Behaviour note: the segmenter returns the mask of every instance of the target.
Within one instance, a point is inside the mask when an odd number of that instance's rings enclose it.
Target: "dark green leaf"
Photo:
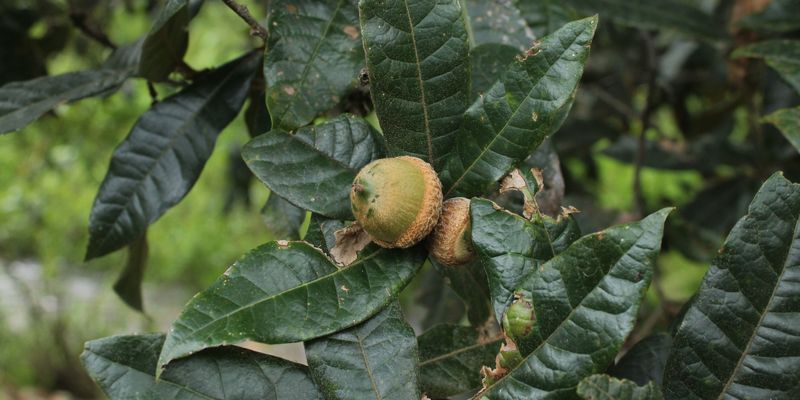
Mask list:
[[[471,78],[471,85],[469,101],[473,102],[482,94],[489,90],[495,83],[514,59],[520,53],[517,49],[509,45],[491,44],[484,44],[471,49],[470,54]]]
[[[577,394],[582,398],[588,400],[659,400],[663,399],[662,395],[658,387],[652,381],[643,386],[639,386],[634,382],[625,379],[621,380],[602,374],[596,374],[585,378],[581,381],[577,388]]]
[[[114,284],[113,289],[117,294],[127,305],[140,312],[144,312],[142,296],[142,283],[147,264],[148,254],[148,245],[146,231],[139,238],[134,240],[128,247],[128,252],[127,261],[121,274]]]
[[[501,209],[490,201],[476,198],[471,204],[472,238],[474,247],[485,269],[496,317],[500,322],[505,310],[512,301],[513,291],[531,271],[564,250],[580,237],[580,231],[573,218],[569,216],[552,219],[548,217],[536,215],[531,222],[520,216]]]
[[[271,190],[297,206],[331,218],[352,219],[349,195],[352,181],[363,166],[384,155],[381,137],[363,119],[349,115],[343,115],[319,125],[301,128],[294,136],[278,128],[252,140],[244,147],[242,154],[249,167]]]
[[[176,358],[182,357],[204,348],[250,339],[266,343],[287,343],[308,340],[326,335],[357,324],[373,315],[388,304],[411,279],[425,260],[425,251],[420,247],[404,250],[386,250],[373,245],[363,250],[357,260],[341,270],[321,251],[304,242],[280,242],[268,243],[253,250],[238,261],[210,287],[193,298],[173,324],[159,360],[161,367]]]
[[[271,130],[271,118],[265,103],[265,91],[256,91],[251,93],[249,103],[244,114],[245,123],[250,137],[254,138]]]
[[[183,58],[188,46],[188,34],[187,27],[190,17],[189,0],[168,0],[161,10],[143,43],[138,71],[138,75],[151,81],[160,81],[165,80]]]
[[[679,149],[676,145],[661,141],[645,140],[645,148],[646,158],[643,160],[642,165],[651,168],[673,170],[696,170],[713,171],[717,164],[711,162],[707,157],[697,157],[684,149]],[[634,165],[638,149],[638,139],[631,136],[623,136],[616,142],[603,149],[602,153],[616,160]]]
[[[420,394],[417,382],[417,367],[418,359],[416,338],[413,331],[404,319],[399,303],[395,301],[382,311],[359,325],[323,338],[306,343],[306,355],[312,376],[329,400],[338,399],[345,400],[366,399],[403,400],[420,398]]]
[[[456,196],[470,197],[484,194],[517,164],[524,159],[547,137],[558,129],[566,117],[572,105],[579,80],[582,74],[597,23],[596,17],[570,23],[544,39],[509,66],[505,74],[485,95],[480,97],[466,112],[455,150],[441,174],[442,182],[446,190],[445,198]]]
[[[115,90],[130,76],[130,71],[122,71],[110,69],[98,69],[75,72],[52,76],[47,76],[27,81],[17,82],[12,82],[0,87],[0,134],[15,131],[23,128],[60,104],[81,99],[92,96],[100,96]]]
[[[234,400],[259,399],[280,400],[292,398],[307,400],[322,399],[322,395],[312,381],[306,367],[275,357],[235,347],[222,347],[204,350],[189,357],[171,364],[157,382],[155,376],[158,355],[165,338],[165,334],[147,334],[110,337],[87,342],[81,360],[88,373],[98,384],[109,398],[114,400],[141,399],[173,399],[190,400],[227,399]]]
[[[747,57],[764,59],[766,63],[780,74],[782,78],[794,88],[800,94],[800,40],[771,40],[756,43],[743,47],[738,48],[733,52],[732,57]]]
[[[142,234],[148,225],[156,220],[168,209],[179,202],[189,191],[197,179],[212,151],[218,134],[238,113],[245,99],[259,59],[256,53],[251,53],[225,65],[178,93],[156,104],[139,118],[126,139],[115,150],[108,171],[95,200],[90,218],[90,237],[86,258],[90,259],[104,255],[123,247]]]
[[[796,18],[800,13],[800,3],[796,0],[771,0],[766,8],[759,13],[746,16],[738,21],[738,25],[743,28],[756,29],[771,31],[792,31],[800,29],[800,18]]]
[[[306,211],[293,205],[276,194],[272,193],[261,211],[261,213],[271,233],[276,237],[283,239],[295,240],[300,238],[300,229],[305,219]]]
[[[730,233],[706,275],[697,296],[693,301],[675,334],[672,352],[667,362],[664,380],[664,391],[667,398],[694,399],[723,398],[794,399],[800,395],[800,276],[800,255],[797,251],[800,214],[800,185],[793,184],[777,173],[767,180],[750,204],[748,214],[739,221]]]
[[[532,29],[534,33],[537,37],[544,36],[553,32],[570,21],[578,18],[578,14],[561,0],[517,0],[517,5],[528,26]]]
[[[789,109],[784,109],[778,110],[762,118],[762,122],[766,122],[775,125],[783,135],[792,145],[796,150],[800,152],[800,107]]]
[[[309,227],[304,240],[328,252],[335,246],[335,232],[345,227],[347,225],[344,221],[325,218],[317,214],[312,214],[309,225]]]
[[[531,46],[535,38],[533,32],[527,25],[516,6],[510,1],[499,1],[465,0],[470,22],[466,25],[469,33],[471,45],[474,47],[483,44],[497,44],[509,45],[521,51]]]
[[[361,0],[359,5],[364,47],[366,52],[372,97],[383,133],[393,153],[412,155],[427,161],[440,171],[446,157],[452,150],[463,112],[467,107],[469,84],[468,37],[459,0]]]
[[[468,319],[471,325],[476,327],[483,326],[492,315],[492,304],[486,275],[480,261],[476,259],[465,264],[453,267],[449,267],[441,265],[432,258],[429,259],[439,273],[446,277],[448,283],[455,293],[459,296],[466,306]]]
[[[672,339],[670,335],[666,333],[658,333],[650,336],[638,342],[612,367],[607,372],[608,374],[618,378],[631,380],[638,385],[645,385],[652,380],[656,385],[661,386],[664,368],[672,345]]]
[[[482,366],[492,366],[502,341],[498,338],[481,338],[479,334],[474,328],[452,325],[438,325],[421,334],[418,339],[420,355],[420,380],[422,391],[430,397],[435,398],[442,398],[459,394],[479,388],[481,384],[480,370]]]
[[[584,377],[604,371],[610,365],[635,323],[639,306],[650,283],[652,267],[659,252],[664,223],[670,209],[663,209],[636,223],[621,225],[581,238],[564,251],[531,273],[514,292],[519,297],[532,304],[535,323],[530,333],[517,342],[521,353],[526,356],[522,363],[481,394],[487,399],[534,399],[551,397],[568,397]]]
[[[274,127],[289,131],[307,125],[318,115],[329,110],[338,104],[355,81],[359,70],[364,66],[364,54],[361,45],[357,9],[354,0],[275,0],[270,6],[270,35],[264,62],[264,74],[267,84],[267,100]]]
[[[131,43],[121,46],[113,51],[103,64],[103,68],[127,71],[136,71],[140,61],[144,38]]]
[[[721,28],[721,24],[711,16],[690,3],[674,0],[566,0],[565,3],[588,15],[599,14],[601,18],[606,18],[623,25],[649,29],[665,29],[674,30],[696,38],[712,41],[720,40],[725,38],[725,33]]]

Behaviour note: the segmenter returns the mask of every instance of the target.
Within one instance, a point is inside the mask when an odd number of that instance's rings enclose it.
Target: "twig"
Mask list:
[[[657,65],[655,45],[649,32],[642,30],[646,63],[647,79],[647,94],[646,103],[640,116],[641,126],[641,131],[638,138],[637,149],[634,160],[634,170],[633,187],[637,216],[643,216],[646,208],[645,202],[641,186],[641,172],[645,157],[645,144],[646,132],[651,128],[651,115],[655,107],[657,92],[656,82],[657,74]]]
[[[245,21],[251,28],[250,34],[253,36],[257,36],[266,41],[268,35],[266,29],[255,20],[250,13],[248,9],[245,5],[238,4],[235,0],[222,0],[225,4]]]
[[[87,16],[85,13],[72,10],[69,15],[73,25],[80,30],[83,34],[104,46],[113,50],[117,49],[117,47],[104,32],[97,28],[90,26],[87,21]]]
[[[158,94],[153,82],[149,80],[147,82],[148,91],[151,98],[151,106],[156,104],[158,101]]]

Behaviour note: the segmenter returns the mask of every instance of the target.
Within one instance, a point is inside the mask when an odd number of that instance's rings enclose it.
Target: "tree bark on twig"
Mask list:
[[[253,18],[248,9],[247,6],[239,4],[234,0],[222,0],[225,4],[245,21],[251,28],[250,34],[253,36],[257,36],[266,41],[268,34],[265,28],[261,25]]]

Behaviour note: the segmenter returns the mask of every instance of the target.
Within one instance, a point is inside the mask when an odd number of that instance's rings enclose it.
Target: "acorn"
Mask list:
[[[352,211],[356,220],[377,244],[386,248],[408,248],[419,242],[431,232],[438,221],[442,208],[442,189],[440,180],[431,165],[420,159],[408,156],[402,156],[376,160],[363,167],[353,181],[350,197]]]
[[[442,214],[430,239],[430,249],[431,253],[437,261],[446,266],[455,266],[463,264],[473,259],[475,255],[472,245],[471,236],[471,226],[469,213],[470,207],[470,200],[462,197],[447,199],[443,204]]]

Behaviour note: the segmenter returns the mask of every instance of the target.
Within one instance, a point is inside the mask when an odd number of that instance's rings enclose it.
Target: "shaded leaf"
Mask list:
[[[672,345],[672,339],[670,335],[666,333],[656,333],[638,342],[629,350],[625,354],[615,365],[608,369],[607,373],[617,378],[626,379],[634,382],[638,385],[643,386],[652,380],[657,386],[661,386],[664,368]]]
[[[800,393],[800,304],[797,300],[800,293],[800,255],[798,251],[798,225],[800,218],[800,186],[785,179],[779,172],[766,181],[751,203],[747,215],[740,220],[730,233],[706,275],[697,296],[692,302],[675,334],[672,352],[667,362],[664,380],[665,397],[688,399],[726,398],[796,398]]]
[[[779,73],[781,77],[795,89],[800,94],[800,40],[769,40],[738,48],[732,53],[731,57],[746,57],[763,59],[772,68]]]
[[[304,239],[306,241],[317,247],[329,252],[336,244],[335,236],[335,232],[345,227],[346,223],[344,221],[326,218],[317,214],[312,214],[310,221],[308,230]]]
[[[528,335],[520,337],[517,343],[520,351],[525,357],[522,363],[482,393],[485,399],[533,399],[563,396],[573,392],[580,381],[591,374],[603,372],[610,365],[635,323],[639,306],[650,283],[652,267],[659,252],[664,223],[670,209],[663,209],[638,222],[614,227],[579,239],[558,255],[532,272],[514,291],[516,296],[531,304],[535,323]]]
[[[796,17],[800,14],[800,3],[796,0],[771,0],[766,8],[759,13],[746,16],[738,21],[738,25],[743,28],[756,29],[771,31],[778,31],[782,32],[800,29],[800,19]]]
[[[472,47],[484,44],[500,44],[512,46],[520,51],[531,46],[535,38],[533,32],[527,25],[520,12],[511,0],[484,1],[480,0],[465,0],[469,18],[468,28]]]
[[[480,388],[481,383],[480,370],[483,365],[494,365],[496,355],[501,345],[501,338],[481,338],[475,328],[444,324],[435,326],[418,337],[420,357],[420,382],[422,391],[430,397],[435,398],[442,398],[459,394]]]
[[[187,27],[190,19],[189,0],[167,0],[153,24],[142,45],[140,60],[137,75],[152,81],[161,81],[167,78],[183,58],[188,46],[188,34]]]
[[[578,14],[561,0],[516,0],[517,6],[528,25],[537,37],[544,36],[553,32],[570,21],[578,18]]]
[[[219,68],[180,92],[154,105],[138,119],[128,136],[115,150],[106,176],[100,187],[92,209],[89,226],[90,238],[86,256],[86,260],[104,255],[123,247],[142,234],[147,227],[186,195],[197,179],[212,151],[218,134],[238,113],[246,97],[258,60],[257,53],[251,53]]]
[[[193,298],[173,324],[159,360],[161,366],[201,349],[227,343],[234,343],[248,339],[271,344],[304,341],[323,336],[357,324],[373,315],[388,304],[410,280],[425,260],[425,250],[419,247],[402,251],[382,249],[373,245],[361,252],[360,258],[347,267],[340,269],[321,251],[304,242],[280,242],[266,243],[246,254],[210,287]]]
[[[604,374],[597,374],[584,378],[577,387],[577,394],[582,398],[588,400],[659,400],[663,399],[662,395],[658,387],[652,382],[639,386],[634,382],[624,379],[620,380]]]
[[[465,264],[454,267],[448,267],[440,264],[433,258],[429,259],[438,272],[447,278],[447,282],[453,290],[465,304],[467,312],[468,319],[471,325],[475,327],[483,326],[489,319],[492,315],[492,307],[487,278],[482,266],[480,260],[476,259]]]
[[[119,47],[113,51],[103,64],[103,68],[108,69],[136,71],[140,62],[141,55],[144,39],[141,39],[136,41]]]
[[[413,331],[404,319],[399,303],[395,301],[390,304],[382,311],[371,318],[356,326],[329,336],[306,343],[306,353],[312,377],[323,391],[326,399],[373,399],[396,400],[416,399],[420,397],[417,381],[417,370],[418,355],[416,338]]]
[[[568,114],[589,52],[589,48],[597,23],[596,17],[569,23],[551,35],[544,38],[510,65],[500,80],[483,96],[479,97],[466,112],[454,152],[440,175],[446,192],[445,197],[461,196],[472,197],[486,193],[517,164],[527,157],[544,139],[558,129]]]
[[[610,19],[619,24],[647,29],[667,29],[677,31],[695,38],[713,41],[723,40],[726,36],[720,25],[711,15],[704,12],[695,5],[677,0],[566,0],[565,3],[588,15],[599,14],[601,18]]]
[[[762,122],[770,123],[778,128],[783,135],[792,145],[796,150],[800,152],[800,107],[789,109],[784,109],[778,110],[762,118]]]
[[[482,44],[470,50],[471,85],[469,101],[473,102],[482,94],[489,90],[503,73],[509,65],[519,53],[516,48],[508,45],[490,44]]]
[[[128,247],[127,261],[122,272],[113,286],[114,291],[126,304],[137,311],[144,312],[142,296],[142,282],[147,265],[148,255],[148,245],[146,231],[139,238],[134,240]]]
[[[300,238],[300,229],[306,217],[306,211],[293,205],[273,192],[260,212],[271,233],[279,238],[293,240]]]
[[[560,159],[552,145],[552,141],[548,137],[524,162],[524,170],[530,172],[529,166],[541,170],[543,187],[537,189],[534,198],[536,202],[536,209],[541,213],[549,216],[555,218],[562,212],[562,203],[565,192],[565,184],[561,169]]]
[[[157,382],[155,375],[158,355],[166,336],[159,333],[142,335],[115,336],[87,342],[81,360],[88,373],[111,399],[229,399],[234,400],[259,399],[280,400],[288,398],[309,399],[323,399],[322,395],[312,381],[306,367],[275,357],[236,347],[222,347],[204,350],[170,365]]]
[[[271,190],[295,205],[330,218],[343,219],[352,219],[349,195],[353,180],[363,166],[376,159],[383,157],[384,152],[380,135],[361,118],[350,115],[343,115],[322,124],[302,128],[294,135],[279,129],[275,129],[248,142],[242,152],[242,156],[255,175],[267,185]]]
[[[124,71],[109,69],[99,69],[75,72],[52,76],[47,76],[34,79],[28,81],[12,82],[0,87],[0,134],[16,131],[23,128],[60,104],[93,96],[99,96],[107,94],[117,89],[130,75],[132,71]]]
[[[491,201],[475,198],[471,203],[472,238],[473,244],[486,272],[496,318],[500,323],[505,310],[512,301],[514,290],[530,272],[566,249],[580,237],[580,231],[576,222],[569,216],[554,219],[537,215],[530,221],[518,215],[497,208]]]
[[[357,9],[354,0],[279,0],[271,2],[269,20],[270,34],[264,60],[264,74],[267,85],[267,100],[274,127],[289,130],[307,125],[318,115],[332,108],[341,101],[348,89],[352,88],[357,74],[364,64],[364,54],[361,44]]]
[[[359,2],[360,18],[372,97],[381,128],[393,154],[404,154],[418,157],[428,162],[439,172],[447,155],[451,152],[463,113],[467,106],[469,83],[468,37],[459,0],[392,0],[363,0]]]

